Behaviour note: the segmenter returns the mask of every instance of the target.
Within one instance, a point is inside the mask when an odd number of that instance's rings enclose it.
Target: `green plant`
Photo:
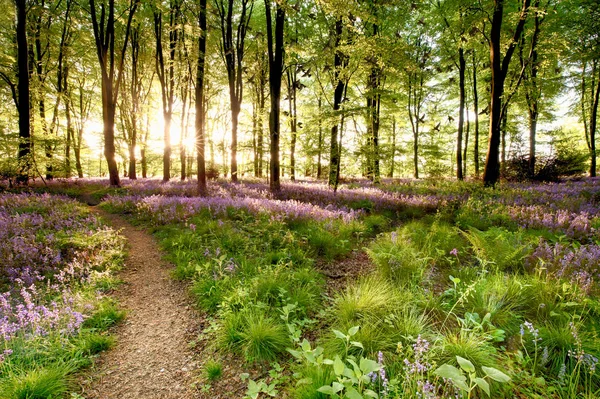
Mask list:
[[[385,278],[404,286],[412,284],[418,284],[421,280],[430,261],[411,243],[410,237],[402,232],[393,232],[389,235],[384,235],[373,243],[367,250],[369,256],[375,264],[379,273]]]
[[[223,371],[222,363],[213,359],[209,359],[204,365],[204,372],[205,376],[208,381],[214,381],[222,377]]]
[[[525,239],[524,235],[520,232],[511,232],[503,228],[497,227],[493,227],[486,231],[481,231],[471,227],[468,232],[464,232],[464,235],[471,244],[473,250],[478,259],[494,265],[497,270],[502,271],[509,270],[518,271],[523,269],[523,260],[531,250],[530,245]]]
[[[114,346],[115,342],[114,338],[110,336],[100,334],[92,333],[94,334],[84,335],[78,343],[81,349],[85,354],[90,355],[94,355],[107,350]]]
[[[40,399],[59,398],[67,392],[69,384],[67,375],[72,371],[66,366],[61,366],[56,364],[51,367],[42,368],[38,368],[11,375],[4,379],[0,385],[0,397],[8,399]]]
[[[275,359],[278,354],[285,351],[286,347],[289,343],[289,339],[285,329],[282,324],[261,312],[250,312],[246,317],[240,335],[242,348],[246,358],[255,361],[263,361]]]
[[[456,360],[460,367],[459,369],[449,364],[443,364],[433,373],[449,380],[462,391],[467,394],[467,398],[471,398],[475,389],[478,388],[490,396],[490,387],[489,380],[493,380],[502,383],[509,383],[510,377],[497,369],[483,366],[482,370],[485,375],[483,378],[477,376],[475,366],[468,360],[456,355]],[[467,382],[467,375],[469,379]]]
[[[126,316],[126,312],[119,309],[115,301],[107,299],[100,303],[92,315],[84,321],[83,326],[84,328],[101,330],[105,330],[111,326],[123,320]]]
[[[341,324],[357,323],[359,321],[367,319],[383,319],[395,309],[410,301],[411,297],[410,293],[406,292],[402,293],[385,279],[374,276],[370,276],[362,279],[354,284],[348,286],[344,292],[338,295],[335,299],[333,313],[337,321]]]

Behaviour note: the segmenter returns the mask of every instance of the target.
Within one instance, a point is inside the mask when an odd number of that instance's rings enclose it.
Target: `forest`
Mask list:
[[[592,399],[600,398],[600,195],[596,143],[600,82],[600,4],[595,0],[118,0],[0,0],[0,182],[0,399],[17,399],[368,398],[421,399],[463,398]]]
[[[88,2],[39,0],[6,4],[0,39],[4,50],[0,66],[1,89],[2,175],[22,179],[106,175],[116,187],[123,177],[201,178],[269,177],[276,185],[280,177],[326,179],[334,187],[342,176],[361,176],[377,182],[383,177],[431,177],[482,178],[486,185],[493,185],[501,178],[551,180],[562,174],[596,173],[596,139],[599,83],[598,5],[593,0],[460,2],[452,1],[395,2],[391,1],[316,1],[265,3],[261,1],[165,2]]]

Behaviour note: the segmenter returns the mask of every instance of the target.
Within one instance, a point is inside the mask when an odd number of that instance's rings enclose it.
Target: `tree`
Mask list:
[[[125,13],[127,20],[123,37],[123,42],[119,53],[115,54],[115,38],[116,34],[115,25],[115,0],[100,0],[100,20],[98,20],[95,0],[89,0],[96,50],[101,71],[103,128],[104,144],[104,154],[108,165],[110,186],[121,186],[115,156],[115,136],[114,131],[116,107],[119,93],[120,83],[122,78],[126,51],[130,33],[133,17],[138,6],[138,0],[131,0]]]
[[[273,28],[271,10],[271,0],[265,0],[265,8],[267,28],[267,38],[269,66],[270,112],[269,120],[270,136],[271,143],[270,148],[270,191],[275,192],[280,191],[280,111],[281,83],[283,75],[284,65],[284,42],[285,10],[283,5],[277,0],[275,10],[275,24],[273,33]]]
[[[205,85],[205,63],[207,35],[208,35],[206,14],[207,8],[207,0],[200,0],[200,6],[198,20],[200,31],[198,39],[198,54],[195,93],[195,112],[196,110],[195,120],[197,160],[198,192],[199,195],[206,195],[207,191],[205,157],[205,145],[206,141],[205,136],[205,95],[204,91]]]
[[[333,33],[334,49],[334,79],[335,85],[333,105],[333,111],[337,119],[348,83],[343,74],[344,70],[348,65],[349,59],[343,52],[341,48],[341,43],[344,31],[343,30],[344,22],[342,16],[338,16],[335,22],[335,28]],[[331,127],[330,144],[330,154],[329,177],[328,184],[336,190],[339,182],[339,175],[341,146],[339,141],[339,136],[340,124],[338,119]]]
[[[239,18],[236,29],[236,40],[233,39],[234,21],[234,6],[235,0],[215,0],[219,17],[220,18],[222,55],[226,65],[231,109],[232,132],[231,151],[231,179],[234,183],[238,181],[237,155],[238,122],[243,96],[243,61],[245,49],[245,40],[252,14],[254,4],[254,0],[240,0],[241,9],[239,13]]]
[[[175,59],[179,33],[180,28],[178,24],[181,13],[180,4],[178,0],[169,0],[169,19],[167,60],[165,63],[165,56],[163,48],[163,14],[161,8],[154,10],[154,30],[156,41],[156,69],[158,78],[160,82],[164,124],[163,130],[164,136],[163,167],[163,181],[170,181],[171,151],[171,137],[170,133],[172,120],[174,99],[175,73]]]
[[[504,56],[501,53],[501,36],[505,6],[505,0],[494,0],[494,6],[489,37],[491,76],[490,121],[488,146],[483,181],[486,186],[495,186],[500,176],[500,168],[499,153],[503,119],[506,113],[507,100],[503,102],[505,80],[508,73],[511,60],[523,33],[530,5],[530,0],[522,0],[517,24]]]
[[[560,4],[565,7],[560,11],[562,15],[569,15],[563,25],[563,30],[567,32],[569,51],[567,55],[580,72],[578,85],[580,97],[579,103],[581,118],[583,122],[586,141],[590,155],[590,164],[589,175],[595,178],[597,171],[597,151],[596,142],[598,109],[600,101],[600,5],[595,0],[575,0]]]
[[[31,166],[31,155],[30,108],[29,73],[29,67],[27,37],[26,25],[27,23],[27,0],[15,0],[17,15],[16,31],[17,45],[18,81],[17,87],[18,95],[18,101],[17,105],[19,116],[19,148],[18,153],[19,165],[17,181],[21,183],[27,183],[29,177]]]

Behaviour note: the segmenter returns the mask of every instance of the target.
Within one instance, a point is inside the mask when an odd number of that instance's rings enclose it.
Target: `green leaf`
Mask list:
[[[456,356],[457,361],[462,369],[468,373],[472,373],[475,372],[475,368],[473,364],[468,360],[459,356]]]
[[[345,365],[344,363],[339,356],[336,356],[333,364],[334,372],[336,376],[342,375],[344,371],[345,367]]]
[[[309,351],[311,350],[311,346],[309,341],[306,339],[304,339],[301,344],[301,347],[303,351]]]
[[[319,388],[318,387],[318,392],[325,393],[323,394],[330,395],[336,395],[336,391],[330,386],[323,386]]]
[[[360,368],[363,373],[364,374],[368,374],[372,372],[380,370],[381,366],[376,362],[372,360],[364,358],[363,357],[360,361]]]
[[[359,331],[360,327],[361,326],[355,326],[353,327],[352,327],[348,330],[348,334],[349,336],[353,336]]]
[[[335,393],[337,393],[343,390],[344,389],[344,385],[338,382],[333,382],[332,385],[332,387]]]
[[[377,399],[379,398],[379,395],[375,392],[371,390],[368,389],[364,391],[364,396],[365,396]]]
[[[444,364],[434,371],[436,372],[433,373],[443,378],[449,379],[458,387],[466,391],[470,390],[466,382],[466,377],[460,370],[453,366],[448,364]]]
[[[537,385],[543,386],[547,385],[546,384],[545,378],[540,376],[540,377],[535,378],[534,380]]]
[[[481,378],[478,377],[473,380],[489,397],[490,395],[490,390],[488,382],[482,378]]]
[[[364,347],[362,343],[357,341],[351,341],[350,343],[351,345],[359,348],[364,349]]]
[[[362,395],[355,389],[353,388],[351,388],[346,392],[345,397],[349,399],[364,399]]]
[[[294,350],[288,348],[287,350],[293,357],[297,359],[301,359],[302,357],[302,353],[298,351]]]
[[[340,339],[345,340],[347,339],[347,336],[339,330],[333,329],[333,331],[336,337]]]
[[[494,368],[482,366],[482,369],[485,374],[492,379],[498,382],[505,383],[510,381],[511,379],[509,376],[498,370]]]

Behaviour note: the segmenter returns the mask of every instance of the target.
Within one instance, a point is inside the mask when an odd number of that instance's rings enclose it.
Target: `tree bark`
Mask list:
[[[479,158],[479,117],[478,102],[477,75],[477,71],[476,54],[474,49],[473,51],[473,94],[474,120],[474,137],[473,156],[475,172],[475,176],[478,180],[480,175]]]
[[[462,152],[463,134],[464,123],[465,105],[465,82],[466,62],[464,52],[462,45],[459,49],[459,108],[458,123],[457,146],[457,155],[456,153],[457,164],[456,175],[457,179],[462,181],[464,179],[463,170],[463,156]]]
[[[121,79],[122,79],[125,56],[132,20],[138,5],[137,0],[131,0],[124,37],[124,41],[118,61],[119,65],[114,65],[117,61],[115,55],[115,0],[108,0],[108,16],[106,10],[107,4],[103,1],[101,5],[101,17],[99,23],[96,12],[95,0],[89,0],[94,36],[99,63],[101,68],[103,116],[104,155],[108,163],[110,186],[120,186],[120,182],[117,164],[115,158],[115,143],[114,128],[116,107]]]
[[[599,103],[600,95],[600,75],[596,79],[595,93],[594,91],[592,91],[593,97],[593,101],[591,111],[589,127],[590,135],[590,150],[591,156],[590,173],[590,177],[596,177],[597,158],[596,141],[597,120]],[[597,68],[595,67],[593,72],[596,72]]]
[[[205,85],[205,59],[207,35],[207,22],[206,18],[207,6],[207,0],[200,0],[199,21],[200,35],[198,41],[198,54],[196,80],[195,95],[195,108],[196,114],[195,119],[197,163],[198,191],[198,195],[203,196],[207,194],[206,173],[205,150],[205,95],[204,91]]]
[[[297,136],[297,88],[298,82],[297,69],[297,65],[292,66],[290,65],[287,72],[288,94],[289,115],[290,121],[291,138],[290,143],[290,180],[295,182],[295,151]]]
[[[523,32],[530,4],[530,0],[522,0],[522,6],[518,23],[515,29],[513,37],[504,56],[501,55],[501,37],[502,23],[504,11],[504,0],[494,0],[494,10],[492,18],[491,31],[489,37],[490,48],[491,84],[490,120],[488,148],[483,179],[486,186],[495,186],[500,177],[500,171],[499,150],[500,146],[503,115],[504,107],[503,109],[502,100],[504,92],[504,85],[511,59]]]
[[[220,18],[222,51],[227,70],[231,111],[232,130],[231,135],[231,178],[232,182],[238,182],[237,147],[238,120],[243,96],[243,80],[242,67],[245,48],[245,39],[252,13],[254,3],[253,0],[241,0],[241,8],[240,17],[236,29],[236,40],[234,43],[233,34],[233,28],[234,0],[219,0],[216,2],[218,14]],[[226,7],[225,1],[227,1],[227,10]]]
[[[320,96],[318,98],[318,143],[317,166],[317,179],[320,179],[322,176],[322,148],[323,140],[322,117],[322,100]]]
[[[392,139],[391,148],[390,167],[388,175],[389,178],[393,178],[394,176],[395,163],[396,147],[396,119],[394,115],[392,118]]]
[[[273,192],[279,192],[281,188],[280,183],[280,162],[279,158],[280,122],[280,109],[281,83],[284,66],[284,38],[285,10],[279,2],[276,3],[275,20],[275,32],[273,36],[273,29],[271,11],[271,0],[265,0],[265,7],[267,26],[267,34],[269,65],[269,83],[271,100],[270,115],[269,121],[271,142],[270,151],[270,190]]]
[[[345,82],[341,75],[342,70],[346,67],[346,57],[342,52],[340,48],[340,44],[343,32],[343,21],[341,17],[336,20],[335,27],[335,35],[334,39],[335,43],[334,72],[334,83],[336,84],[334,92],[334,96],[333,109],[335,117],[338,118],[346,86]],[[336,122],[331,128],[329,180],[328,184],[336,190],[338,185],[338,169],[340,162],[340,151],[339,132],[339,122]]]
[[[18,155],[19,165],[17,179],[18,183],[28,183],[31,166],[31,155],[30,108],[29,71],[28,49],[26,28],[27,24],[27,0],[16,0],[17,21],[16,26],[17,48],[18,78],[18,83],[17,87],[18,95],[19,131],[19,142]]]

